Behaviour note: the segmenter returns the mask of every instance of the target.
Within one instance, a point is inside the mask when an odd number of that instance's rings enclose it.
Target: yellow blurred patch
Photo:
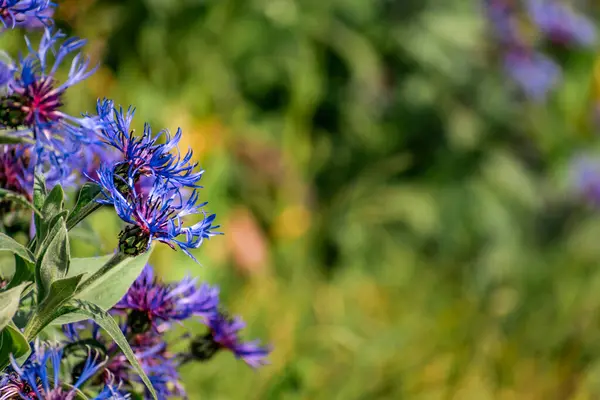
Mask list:
[[[311,223],[311,213],[307,208],[301,205],[293,205],[285,208],[281,214],[276,219],[274,225],[274,231],[276,236],[283,239],[295,239],[304,235],[310,227]]]

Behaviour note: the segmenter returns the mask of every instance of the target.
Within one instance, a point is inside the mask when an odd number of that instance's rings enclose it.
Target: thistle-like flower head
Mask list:
[[[209,317],[216,314],[219,301],[219,288],[213,288],[206,284],[197,285],[197,280],[187,277],[176,283],[168,284],[161,281],[154,275],[154,271],[150,265],[146,265],[142,273],[129,289],[125,296],[112,309],[127,314],[128,327],[135,333],[144,333],[151,327],[155,332],[161,332],[168,328],[173,321],[182,321],[193,316]]]
[[[141,254],[146,251],[154,240],[165,243],[172,248],[178,247],[195,261],[189,250],[199,248],[204,240],[219,233],[213,231],[219,227],[213,225],[215,214],[207,214],[203,209],[206,203],[200,203],[198,190],[194,189],[186,200],[182,194],[160,179],[156,180],[148,193],[137,190],[132,177],[124,178],[117,174],[115,165],[102,167],[98,172],[98,181],[102,188],[105,197],[98,202],[114,205],[117,215],[124,221],[130,224],[121,234],[120,241],[120,251],[133,255]],[[182,219],[187,216],[197,214],[202,215],[202,220],[192,225],[186,225]]]
[[[128,176],[135,181],[141,176],[151,176],[158,180],[166,187],[178,189],[182,187],[199,188],[197,184],[202,175],[203,171],[197,169],[197,163],[191,163],[192,153],[190,149],[182,156],[179,151],[178,144],[183,133],[179,128],[173,137],[166,129],[154,135],[149,124],[145,124],[142,135],[136,135],[131,125],[136,110],[131,106],[125,111],[121,108],[115,108],[111,100],[104,99],[97,102],[97,115],[101,129],[101,140],[118,151],[122,155],[117,168],[121,170],[125,167]],[[164,143],[160,142],[164,137]]]

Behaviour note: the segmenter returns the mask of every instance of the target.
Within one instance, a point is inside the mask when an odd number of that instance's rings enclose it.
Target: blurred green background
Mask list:
[[[544,105],[524,102],[501,70],[478,3],[461,0],[73,0],[59,2],[58,26],[90,40],[86,51],[103,64],[93,78],[71,92],[67,108],[74,112],[93,110],[96,97],[110,97],[120,104],[137,106],[136,127],[149,120],[155,129],[183,127],[184,147],[191,146],[205,171],[203,195],[220,222],[224,236],[212,238],[196,252],[202,267],[164,246],[156,250],[151,260],[168,281],[191,273],[221,287],[225,304],[249,322],[247,338],[261,338],[273,344],[272,365],[256,372],[224,353],[210,363],[185,366],[182,372],[191,399],[600,399],[600,212],[586,205],[573,192],[568,166],[573,156],[600,147],[591,115],[600,91],[594,75],[596,52],[556,52],[564,71],[564,80]],[[114,249],[119,225],[108,210],[92,220],[101,234],[104,254]],[[79,241],[79,253],[88,254],[95,249]]]

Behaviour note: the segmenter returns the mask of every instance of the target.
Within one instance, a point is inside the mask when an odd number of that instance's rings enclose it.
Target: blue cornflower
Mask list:
[[[131,225],[125,228],[120,237],[120,251],[133,255],[140,254],[148,250],[153,240],[165,243],[174,249],[176,245],[186,254],[196,261],[188,250],[200,247],[204,239],[219,234],[213,230],[219,227],[212,225],[216,215],[207,213],[202,209],[207,203],[198,203],[199,195],[195,188],[185,201],[182,194],[166,186],[161,180],[157,179],[149,191],[137,189],[131,177],[127,179],[123,178],[117,174],[114,166],[103,166],[98,172],[98,180],[105,198],[97,201],[101,203],[114,205],[116,212],[120,218]],[[203,214],[202,220],[190,226],[183,225],[183,217],[195,214]]]
[[[508,73],[511,77],[521,88],[528,97],[534,100],[539,101],[543,100],[555,84],[560,80],[561,74],[560,68],[555,62],[541,54],[528,49],[518,48],[513,48],[506,53],[504,59],[504,65]]]
[[[60,347],[43,345],[36,341],[32,354],[20,368],[12,357],[10,371],[0,376],[0,399],[16,398],[18,396],[23,399],[73,400],[76,396],[76,390],[80,389],[87,381],[103,369],[105,361],[99,359],[90,352],[83,364],[78,377],[74,382],[66,382],[60,377],[63,351]],[[51,370],[47,370],[50,364]]]
[[[81,49],[86,41],[76,38],[69,38],[60,43],[67,36],[59,31],[53,33],[51,29],[46,29],[37,50],[33,49],[28,39],[29,54],[21,58],[13,73],[13,78],[8,85],[8,95],[0,99],[3,111],[0,115],[0,128],[25,128],[12,131],[13,135],[24,136],[36,141],[37,163],[48,163],[60,169],[64,176],[70,173],[67,160],[80,150],[81,145],[97,141],[95,130],[96,125],[93,118],[75,118],[61,111],[66,90],[70,87],[84,80],[94,72],[96,68],[90,68],[90,60],[82,57],[81,53],[77,53],[73,59],[67,79],[60,85],[55,75],[59,67],[68,55]],[[54,62],[49,62],[49,53],[53,54]]]
[[[13,78],[14,68],[13,62],[8,55],[4,52],[0,50],[0,95],[6,90],[7,85],[11,82]]]
[[[268,364],[267,357],[271,350],[270,346],[261,346],[259,340],[248,342],[243,342],[238,334],[246,325],[240,317],[229,318],[225,313],[221,312],[213,316],[202,320],[203,323],[209,328],[209,332],[205,336],[201,336],[193,340],[191,346],[191,357],[203,361],[210,359],[218,351],[222,349],[228,350],[232,352],[236,358],[241,359],[247,364],[253,368],[257,368],[263,365]]]
[[[596,40],[596,29],[593,23],[588,19],[583,16],[576,13],[570,8],[563,4],[555,0],[528,0],[527,5],[528,11],[531,18],[538,27],[551,41],[561,44],[575,44],[583,46],[592,46]]]
[[[97,115],[101,129],[101,140],[118,151],[121,155],[120,167],[127,167],[129,176],[136,181],[139,176],[151,176],[159,180],[166,186],[177,189],[181,187],[200,188],[197,184],[204,171],[200,170],[196,171],[198,164],[191,162],[192,152],[190,148],[184,156],[179,153],[178,144],[183,133],[179,128],[174,137],[166,130],[153,134],[149,124],[145,124],[142,135],[134,135],[135,131],[130,127],[136,110],[131,106],[125,111],[121,108],[117,109],[111,100],[104,99],[97,102]],[[164,137],[164,144],[159,142]]]
[[[4,28],[13,28],[17,27],[34,28],[52,24],[51,18],[54,10],[55,4],[47,0],[0,0],[0,26],[0,32]]]
[[[157,332],[164,332],[173,321],[182,321],[193,316],[200,316],[207,317],[217,313],[217,309],[219,302],[219,289],[211,287],[207,284],[197,285],[197,279],[187,277],[178,282],[169,284],[163,282],[154,275],[153,267],[146,265],[140,276],[136,280],[125,295],[112,309],[122,313],[127,313],[128,326],[135,333],[141,333],[146,331],[151,327]]]

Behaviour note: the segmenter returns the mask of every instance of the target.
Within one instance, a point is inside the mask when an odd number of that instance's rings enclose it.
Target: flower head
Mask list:
[[[165,243],[175,250],[175,245],[193,259],[189,249],[200,247],[204,239],[219,234],[213,230],[219,227],[213,225],[215,214],[207,214],[202,208],[207,203],[198,203],[199,197],[198,191],[194,189],[188,198],[184,199],[183,195],[165,184],[159,179],[155,180],[150,192],[138,191],[131,177],[123,178],[117,174],[114,165],[101,168],[98,172],[99,178],[98,182],[102,188],[105,198],[98,201],[102,203],[114,205],[116,212],[121,219],[130,224],[120,235],[120,250],[128,254],[136,255],[147,251],[153,240]],[[203,217],[202,220],[190,226],[184,224],[183,217],[200,213]]]
[[[17,27],[32,28],[36,28],[53,23],[51,19],[55,4],[47,0],[0,0],[0,24],[4,28],[13,28]]]
[[[572,163],[571,168],[572,182],[574,182],[574,191],[592,204],[597,206],[600,205],[600,160],[589,156],[578,156]]]
[[[127,314],[128,327],[135,333],[144,333],[151,327],[156,331],[163,331],[170,326],[171,321],[182,321],[194,315],[207,317],[216,313],[219,301],[219,288],[212,288],[206,284],[197,285],[197,280],[187,277],[177,283],[167,284],[155,277],[153,269],[147,264],[142,273],[129,289],[125,296],[112,309]]]
[[[136,110],[132,106],[125,111],[121,108],[116,108],[110,100],[105,99],[97,102],[97,111],[102,141],[117,150],[121,155],[117,169],[121,170],[125,168],[128,176],[135,181],[141,176],[151,176],[160,181],[163,185],[173,189],[183,187],[200,188],[196,183],[200,180],[203,170],[197,170],[197,163],[191,163],[192,152],[190,148],[183,157],[178,150],[178,144],[183,133],[179,128],[174,137],[166,130],[153,134],[149,124],[145,124],[142,135],[135,135],[135,131],[130,127]],[[164,143],[159,142],[164,137]]]
[[[36,142],[37,163],[48,163],[60,169],[64,177],[71,172],[66,161],[79,151],[82,144],[95,143],[95,121],[91,118],[75,118],[62,111],[64,96],[67,89],[89,77],[96,68],[90,68],[90,60],[77,53],[73,59],[67,79],[60,84],[55,76],[59,67],[68,55],[81,49],[86,41],[76,38],[69,38],[63,41],[67,36],[62,33],[46,29],[40,43],[39,48],[35,51],[28,40],[29,54],[21,59],[14,71],[12,80],[8,83],[8,94],[0,99],[3,111],[0,115],[0,128],[13,129],[12,135],[26,137]],[[49,54],[53,54],[53,63],[49,59]]]
[[[32,353],[22,367],[18,366],[15,360],[11,359],[11,371],[1,376],[0,399],[19,399],[74,400],[78,389],[104,367],[104,361],[89,353],[82,366],[77,377],[72,382],[68,382],[61,378],[61,367],[63,355],[63,351],[60,347],[42,345],[40,342],[36,342]]]
[[[573,44],[584,46],[590,46],[594,44],[596,40],[596,30],[594,24],[589,20],[583,16],[576,13],[564,4],[555,0],[528,0],[527,4],[529,14],[533,21],[539,28],[553,42],[566,45]]]
[[[31,200],[33,182],[33,172],[30,166],[30,146],[18,145],[0,145],[0,188],[8,190],[22,195]]]
[[[191,356],[196,359],[201,360],[209,360],[219,350],[223,349],[231,351],[235,357],[241,359],[254,369],[268,363],[266,359],[271,350],[269,346],[261,346],[259,340],[248,342],[243,342],[238,333],[246,326],[240,317],[232,318],[221,312],[214,316],[207,318],[202,321],[209,329],[208,333],[193,340],[191,347]]]

